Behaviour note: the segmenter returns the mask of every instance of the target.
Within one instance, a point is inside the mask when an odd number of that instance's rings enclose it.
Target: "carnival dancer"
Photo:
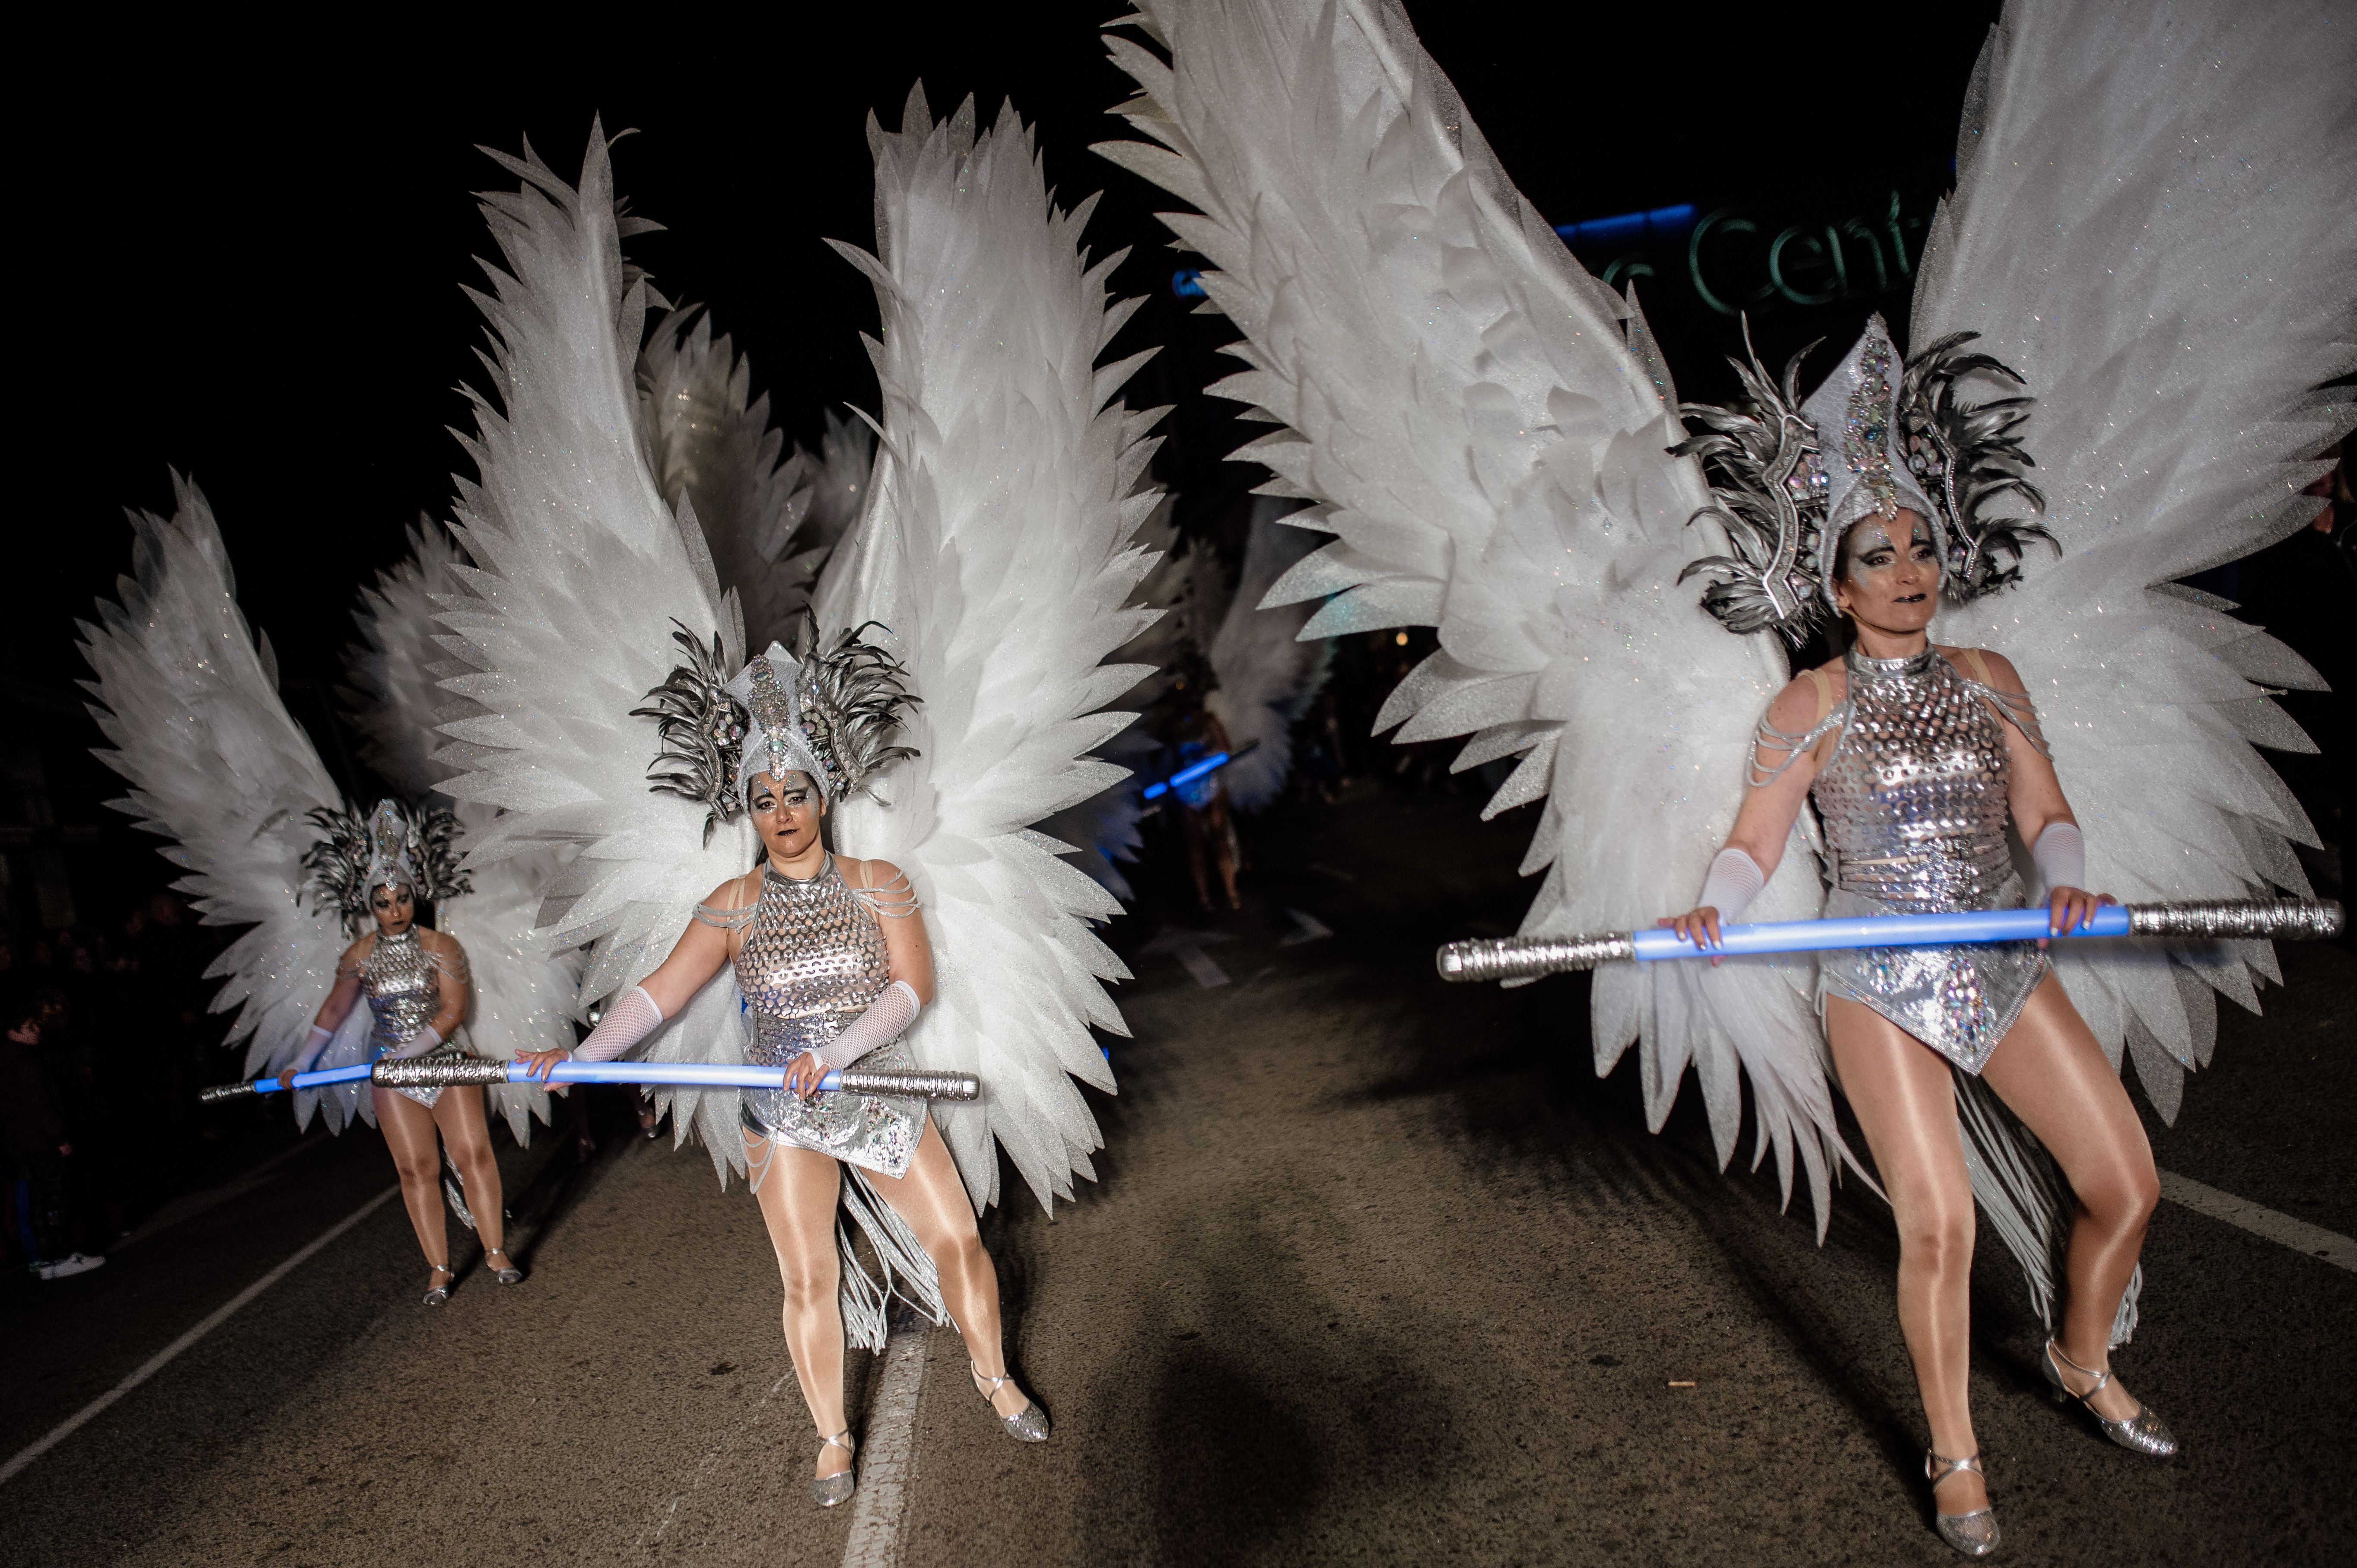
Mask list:
[[[584,1053],[791,1065],[787,1090],[661,1091],[678,1139],[700,1138],[722,1179],[747,1175],[779,1261],[787,1342],[818,1436],[812,1498],[832,1507],[853,1492],[856,1438],[841,1391],[845,1342],[882,1349],[892,1295],[962,1332],[975,1388],[1010,1435],[1037,1442],[1049,1422],[1008,1369],[994,1268],[977,1239],[975,1211],[998,1198],[1002,1151],[1044,1204],[1071,1195],[1099,1135],[1074,1079],[1109,1091],[1113,1079],[1089,1027],[1122,1028],[1102,983],[1126,973],[1087,928],[1119,906],[1031,826],[1125,776],[1090,754],[1133,719],[1102,708],[1146,671],[1102,661],[1152,618],[1124,607],[1156,556],[1131,541],[1157,499],[1141,478],[1151,421],[1112,400],[1128,368],[1095,363],[1122,318],[1076,246],[1082,217],[1051,207],[1029,139],[1011,114],[978,136],[971,102],[939,125],[913,92],[899,134],[869,128],[877,167],[877,253],[845,252],[876,284],[885,324],[876,353],[885,407],[867,511],[833,552],[801,644],[747,657],[738,600],[723,592],[691,505],[668,500],[633,430],[633,365],[650,293],[619,248],[635,221],[619,218],[602,133],[594,129],[577,192],[533,158],[501,160],[524,184],[485,203],[505,262],[488,297],[497,397],[478,405],[479,484],[461,485],[458,534],[478,562],[479,604],[446,618],[484,716],[447,725],[469,770],[447,786],[457,798],[504,808],[478,854],[559,842],[578,846],[544,943],[595,942],[580,995],[607,1008]],[[969,1105],[811,1092],[830,1062],[858,1058],[975,1073],[984,1095]],[[874,1241],[883,1273],[871,1277],[848,1252],[855,1230]],[[558,1055],[525,1055],[544,1075]]]
[[[1115,32],[1107,43],[1144,91],[1122,110],[1146,140],[1100,149],[1195,207],[1169,221],[1207,265],[1201,285],[1243,330],[1250,370],[1222,386],[1281,428],[1246,449],[1333,539],[1270,597],[1328,597],[1303,636],[1433,624],[1440,648],[1394,693],[1377,723],[1406,743],[1470,734],[1458,768],[1520,757],[1487,811],[1546,801],[1525,871],[1546,873],[1525,936],[1623,930],[1693,903],[1713,848],[1731,843],[1756,866],[1755,918],[1812,918],[1830,908],[1985,906],[2025,896],[2012,877],[2033,874],[2057,929],[2084,917],[2091,886],[2140,903],[2309,891],[2287,843],[2313,832],[2252,745],[2306,746],[2265,690],[2315,682],[2289,650],[2173,580],[2264,546],[2313,514],[2300,491],[2352,415],[2318,387],[2341,374],[2357,284],[2357,118],[2348,32],[2315,0],[2153,18],[2100,0],[2011,4],[1979,61],[1958,142],[1957,182],[1918,257],[1868,241],[1877,274],[1915,278],[1908,360],[1877,330],[1842,360],[1830,402],[1803,403],[1797,375],[1739,365],[1750,411],[1690,410],[1705,435],[1690,445],[1671,377],[1635,300],[1590,278],[1519,194],[1394,0],[1142,0],[1144,41]],[[1733,1155],[1749,1085],[1760,1156],[1809,1178],[1822,1236],[1841,1144],[1815,996],[1901,1215],[1906,1337],[1920,1362],[1940,1532],[1974,1555],[1996,1542],[1964,1402],[1960,1173],[2024,1267],[2057,1348],[2045,1368],[2128,1447],[2165,1452],[2164,1430],[2110,1379],[2109,1350],[2130,1332],[2151,1158],[2112,1072],[2126,1056],[2165,1120],[2214,1038],[2214,991],[2253,1005],[2272,952],[2256,940],[2136,951],[2004,950],[1893,961],[1775,955],[1600,968],[1589,994],[1598,1072],[1637,1044],[1649,1119],[1659,1127],[1692,1065],[1723,1163]],[[1835,618],[1856,625],[1856,656],[1795,683],[1771,629],[1798,642]],[[1994,1082],[2034,1128],[2056,1130],[2061,1173],[1988,1090]],[[1872,135],[1872,91],[1821,112]],[[1726,911],[1742,863],[1725,857],[1705,902]],[[2030,486],[2021,382],[2036,394],[2037,486]],[[2003,846],[2009,820],[2038,850],[2018,868]],[[2070,1234],[2061,1321],[2050,1253]],[[1810,789],[1824,810],[1824,892]],[[1699,565],[1706,606],[1676,585]],[[1695,563],[1696,532],[1724,546]]]
[[[176,515],[133,514],[137,578],[122,580],[122,605],[100,602],[100,626],[84,625],[84,651],[97,675],[93,715],[114,749],[100,755],[134,784],[123,808],[174,843],[163,853],[190,873],[179,883],[210,924],[251,924],[207,972],[228,979],[211,1006],[241,1008],[229,1037],[252,1035],[246,1068],[289,1086],[296,1071],[430,1053],[550,1045],[567,1038],[565,961],[513,950],[537,897],[512,883],[527,861],[472,873],[460,869],[462,827],[449,811],[385,799],[368,811],[344,801],[306,735],[279,701],[274,655],[239,614],[228,558],[208,502],[192,484],[176,478]],[[447,1190],[460,1220],[479,1230],[487,1265],[503,1285],[523,1279],[504,1248],[504,1211],[482,1095],[471,1088],[400,1092],[345,1083],[291,1094],[298,1127],[317,1112],[339,1133],[357,1116],[383,1132],[430,1275],[424,1304],[442,1305],[454,1282],[439,1177],[446,1158],[462,1185]],[[447,926],[472,892],[486,908],[476,928],[496,949],[506,983],[478,993],[461,942],[426,919]],[[546,1120],[544,1093],[525,1088],[503,1100],[521,1140],[534,1101]]]

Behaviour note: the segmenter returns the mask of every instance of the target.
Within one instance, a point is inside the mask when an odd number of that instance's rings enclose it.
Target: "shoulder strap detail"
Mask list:
[[[1806,672],[1813,686],[1817,695],[1817,704],[1813,725],[1822,723],[1831,712],[1834,703],[1831,680],[1823,669],[1812,666]]]
[[[2032,701],[2027,693],[2007,693],[1992,685],[1983,651],[1975,647],[1959,650],[1975,673],[1963,677],[1968,687],[1988,703],[2002,719],[2011,724],[2040,756],[2051,763],[2052,754],[2040,724]]]

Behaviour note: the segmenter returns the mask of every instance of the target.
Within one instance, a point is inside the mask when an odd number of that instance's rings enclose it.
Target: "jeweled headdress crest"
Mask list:
[[[459,826],[451,811],[438,808],[413,811],[387,798],[364,818],[356,807],[314,809],[307,818],[325,833],[302,856],[312,892],[324,903],[337,907],[350,926],[361,926],[369,915],[371,897],[379,886],[406,886],[418,899],[439,901],[470,892],[470,880],[460,865]]]
[[[872,775],[894,762],[919,755],[908,746],[888,744],[909,705],[920,700],[900,684],[905,670],[880,647],[862,639],[871,622],[841,634],[831,650],[819,650],[813,624],[802,639],[812,650],[801,660],[777,642],[728,682],[719,680],[717,638],[708,650],[683,628],[673,636],[691,658],[650,694],[656,705],[633,712],[660,720],[664,748],[650,769],[651,789],[704,801],[708,809],[705,835],[745,811],[746,791],[755,775],[804,772],[828,800],[837,802],[866,789]]]
[[[2027,518],[1988,516],[1991,504],[2010,492],[2036,511],[2045,503],[2025,475],[2031,463],[2017,436],[2033,400],[2021,395],[1967,404],[1958,398],[1955,383],[1975,372],[2020,384],[2020,378],[1992,357],[1961,351],[1977,335],[1961,332],[1938,341],[1903,367],[1878,316],[1840,365],[1804,403],[1796,394],[1799,365],[1814,343],[1789,360],[1781,381],[1770,378],[1755,355],[1733,364],[1755,414],[1708,404],[1684,403],[1680,412],[1705,430],[1671,450],[1701,457],[1712,476],[1714,504],[1695,513],[1719,521],[1733,553],[1698,558],[1680,576],[1714,573],[1704,592],[1704,607],[1738,634],[1773,627],[1796,645],[1834,615],[1832,556],[1850,525],[1867,516],[1909,509],[1927,518],[1943,565],[1943,590],[1953,602],[1967,602],[2018,581],[2020,555],[2029,540],[2052,538]]]

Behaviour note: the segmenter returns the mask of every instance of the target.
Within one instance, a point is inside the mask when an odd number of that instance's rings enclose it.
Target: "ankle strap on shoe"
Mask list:
[[[1927,1449],[1925,1468],[1927,1478],[1934,1488],[1942,1482],[1954,1474],[1962,1472],[1980,1474],[1986,1481],[1986,1473],[1978,1454],[1960,1458],[1948,1458]]]
[[[842,1448],[847,1455],[856,1453],[856,1444],[847,1428],[831,1436],[823,1435],[822,1450],[827,1446],[834,1446]]]
[[[2113,1371],[2107,1367],[2100,1372],[2082,1366],[2061,1352],[2057,1342],[2050,1338],[2046,1346],[2047,1352],[2057,1363],[2094,1380],[2083,1393],[2064,1390],[2083,1402],[2103,1390],[2111,1380]]]
[[[984,1397],[988,1400],[1002,1387],[1013,1380],[1011,1373],[995,1377],[981,1373],[978,1365],[969,1360],[970,1371],[977,1385],[987,1385],[984,1390]]]

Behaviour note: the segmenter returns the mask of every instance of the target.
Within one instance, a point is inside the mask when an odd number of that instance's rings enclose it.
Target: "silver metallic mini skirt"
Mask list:
[[[816,1094],[806,1101],[785,1090],[744,1090],[741,1118],[746,1129],[759,1135],[822,1153],[847,1164],[897,1178],[906,1174],[924,1128],[923,1101],[834,1092]],[[753,1013],[754,1034],[747,1047],[748,1059],[763,1066],[787,1067],[806,1050],[826,1047],[848,1020],[823,1016],[787,1019]],[[858,1068],[872,1070],[909,1070],[918,1066],[905,1040],[897,1039],[860,1058]]]
[[[1818,995],[1840,995],[1867,1005],[1970,1074],[1978,1075],[2051,966],[2045,953],[2029,941],[1972,945],[1853,949],[1820,953]],[[1824,913],[1828,918],[1920,912],[1837,887],[1829,893]],[[2015,876],[1999,888],[1991,908],[2019,905],[2024,888]]]

